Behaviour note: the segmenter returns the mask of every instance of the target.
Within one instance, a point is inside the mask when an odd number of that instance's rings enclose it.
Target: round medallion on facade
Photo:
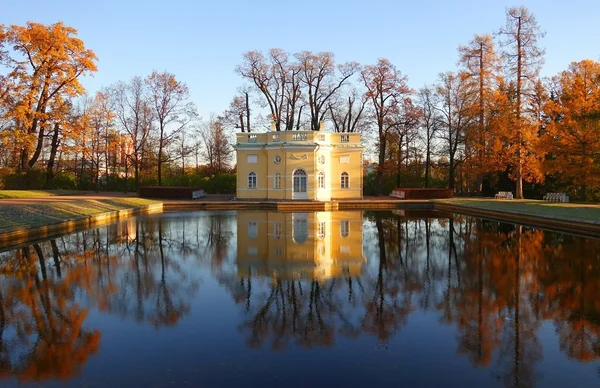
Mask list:
[[[318,161],[320,164],[324,164],[325,163],[325,159],[324,154],[323,156],[322,154],[318,156]]]
[[[281,162],[281,157],[278,153],[277,155],[275,155],[274,159],[274,163],[276,164],[280,164]]]

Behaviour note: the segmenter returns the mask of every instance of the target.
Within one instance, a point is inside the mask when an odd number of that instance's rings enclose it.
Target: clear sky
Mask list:
[[[381,57],[387,58],[409,77],[409,86],[416,88],[434,82],[439,72],[456,70],[457,46],[466,43],[477,33],[494,33],[504,24],[506,6],[526,6],[535,14],[542,29],[547,33],[541,44],[546,50],[546,62],[541,75],[553,75],[566,68],[569,63],[587,58],[600,60],[600,0],[538,0],[510,3],[494,0],[437,0],[373,0],[369,1],[333,0],[268,1],[264,0],[160,0],[103,0],[99,1],[83,0],[38,0],[16,1],[0,0],[0,23],[24,25],[28,20],[48,24],[61,21],[79,30],[78,36],[99,56],[98,71],[93,77],[82,80],[90,94],[119,80],[127,80],[136,75],[146,76],[153,70],[167,70],[189,85],[193,99],[205,119],[211,112],[220,113],[225,109],[243,81],[233,70],[241,61],[242,53],[249,50],[266,50],[277,47],[293,53],[303,50],[334,52],[337,62],[356,61],[362,64],[371,64]]]

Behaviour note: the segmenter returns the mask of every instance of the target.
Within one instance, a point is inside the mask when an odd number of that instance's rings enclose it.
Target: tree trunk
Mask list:
[[[246,106],[246,126],[247,132],[251,132],[250,119],[250,111],[249,100],[249,96],[248,92],[245,92]]]
[[[379,141],[379,164],[377,170],[377,176],[376,195],[380,195],[382,193],[383,181],[383,176],[385,160],[386,142],[386,137],[381,133]]]
[[[159,141],[158,160],[157,162],[158,166],[157,176],[158,178],[158,186],[162,186],[162,163],[164,140],[164,125],[161,121],[160,126],[160,137]]]
[[[50,189],[50,185],[53,177],[53,169],[58,147],[59,143],[58,134],[59,136],[60,127],[58,123],[55,123],[53,133],[51,145],[51,149],[49,159],[47,164],[46,173],[46,181],[45,185],[46,189]]]
[[[425,183],[425,188],[428,188],[429,186],[430,166],[431,158],[431,154],[429,142],[428,142],[427,146],[426,155],[426,160]]]
[[[523,131],[521,120],[521,103],[522,73],[522,46],[521,25],[521,17],[518,18],[517,43],[517,63],[516,104],[517,132],[517,160],[516,183],[516,189],[515,198],[519,199],[523,199],[523,193],[522,162],[522,129]]]
[[[398,143],[398,148],[397,157],[398,159],[397,164],[396,183],[396,187],[399,188],[400,187],[401,175],[400,177],[401,172],[402,156],[402,136],[401,136]]]

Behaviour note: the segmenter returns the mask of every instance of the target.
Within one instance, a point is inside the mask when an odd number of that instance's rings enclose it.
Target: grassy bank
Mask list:
[[[592,204],[562,203],[552,203],[534,200],[501,200],[485,199],[463,198],[454,198],[452,199],[436,200],[436,202],[479,209],[513,213],[551,218],[570,220],[580,220],[584,222],[589,222],[600,223],[600,204]]]
[[[14,206],[0,206],[0,233],[11,231],[16,229],[37,227],[47,225],[55,224],[70,220],[75,220],[86,217],[103,213],[158,203],[158,201],[136,198],[116,198],[112,199],[90,200],[77,200],[65,202],[61,202]]]
[[[73,190],[0,190],[0,199],[10,199],[33,198],[41,198],[55,196],[77,195],[81,195],[86,193],[85,191]]]

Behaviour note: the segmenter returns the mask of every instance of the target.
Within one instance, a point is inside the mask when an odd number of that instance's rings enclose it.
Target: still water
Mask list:
[[[0,385],[117,387],[190,386],[406,386],[463,387],[595,387],[600,386],[600,240],[587,238],[456,215],[432,212],[332,212],[284,213],[247,211],[171,213],[136,217],[0,253]]]

